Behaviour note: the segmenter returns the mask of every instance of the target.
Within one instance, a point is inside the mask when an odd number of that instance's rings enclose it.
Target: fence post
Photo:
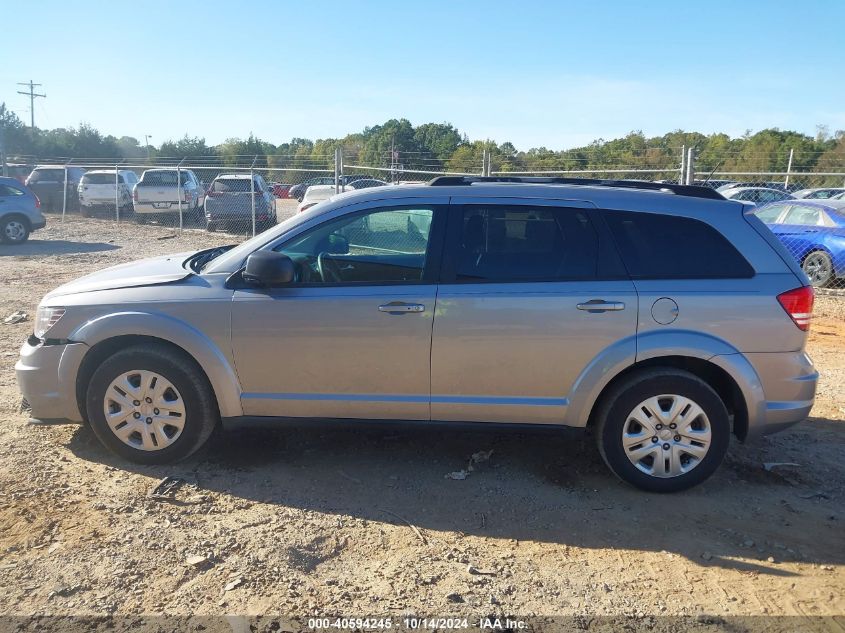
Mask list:
[[[336,147],[334,154],[334,176],[335,194],[340,193],[340,173],[339,152],[339,148]]]
[[[183,158],[177,165],[177,198],[179,217],[179,229],[180,235],[183,231],[183,207],[182,203],[183,195],[183,189],[181,179],[181,166],[185,159]]]
[[[488,150],[485,148],[482,153],[482,161],[481,176],[485,178],[488,174],[488,167],[487,163],[488,159]]]
[[[119,175],[118,164],[115,164],[115,198],[116,218],[116,222],[120,222],[120,196],[119,179]]]
[[[68,175],[67,162],[64,167],[63,197],[62,212],[62,223],[64,223],[67,204],[67,195]]]
[[[695,151],[694,147],[690,147],[687,151],[686,169],[686,173],[685,184],[690,185],[694,184],[694,173]]]
[[[335,162],[340,166],[337,169],[337,171],[340,176],[340,191],[346,191],[346,182],[343,177],[343,147],[337,147],[337,154],[335,158]]]
[[[789,154],[788,161],[784,186],[787,190],[789,184],[790,174],[792,166],[793,161],[794,149],[790,149]]]
[[[685,145],[682,145],[681,151],[680,172],[678,180],[678,184],[684,184],[686,177],[686,149]]]
[[[251,202],[252,224],[252,236],[256,236],[256,211],[255,192],[254,169],[258,157],[255,155],[250,170],[250,184]]]

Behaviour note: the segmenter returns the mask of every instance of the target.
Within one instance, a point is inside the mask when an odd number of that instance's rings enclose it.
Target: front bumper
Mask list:
[[[76,374],[83,358],[89,347],[82,343],[74,343],[47,345],[31,336],[21,348],[20,357],[15,367],[19,388],[24,398],[32,408],[31,417],[41,420],[66,420],[81,423],[83,419],[78,406],[76,394]]]

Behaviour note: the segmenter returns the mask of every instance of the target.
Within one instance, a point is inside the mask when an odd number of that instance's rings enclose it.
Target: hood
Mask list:
[[[45,300],[64,295],[94,291],[153,285],[178,281],[184,279],[193,274],[190,270],[184,267],[183,262],[194,252],[186,252],[178,254],[149,258],[115,266],[84,276],[57,288],[47,294]]]

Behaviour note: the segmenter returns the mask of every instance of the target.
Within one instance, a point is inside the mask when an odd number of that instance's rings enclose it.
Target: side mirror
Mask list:
[[[245,269],[242,274],[243,279],[247,284],[264,287],[274,287],[291,283],[295,277],[295,266],[292,260],[285,254],[273,251],[255,251],[247,257]]]

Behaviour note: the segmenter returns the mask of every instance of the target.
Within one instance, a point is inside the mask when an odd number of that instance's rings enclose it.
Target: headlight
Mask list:
[[[37,310],[34,329],[34,335],[38,338],[43,338],[46,333],[61,319],[65,312],[65,308],[39,306]]]

